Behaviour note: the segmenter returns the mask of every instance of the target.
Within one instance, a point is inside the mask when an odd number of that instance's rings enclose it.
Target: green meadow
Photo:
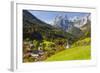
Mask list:
[[[58,61],[71,60],[86,60],[91,59],[91,48],[89,42],[90,44],[90,38],[86,38],[86,39],[78,41],[75,43],[74,43],[72,47],[68,49],[62,51],[46,59],[46,61]],[[79,45],[78,46],[78,44],[79,44]]]

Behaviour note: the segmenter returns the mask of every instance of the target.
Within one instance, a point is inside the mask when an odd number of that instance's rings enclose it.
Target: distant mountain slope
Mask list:
[[[29,26],[36,25],[38,26],[39,25],[48,27],[50,27],[48,28],[53,27],[49,25],[39,19],[31,14],[31,13],[26,10],[23,10],[23,21],[24,27],[28,25]],[[30,24],[31,25],[29,25],[29,24]],[[38,24],[38,25],[37,25],[37,24]]]
[[[91,21],[89,19],[86,24],[80,28],[84,33],[85,38],[86,37],[90,37],[91,35]]]
[[[62,38],[66,38],[66,39],[70,36],[72,36],[70,34],[66,32],[65,34],[64,31],[58,28],[54,27],[53,26],[46,23],[40,20],[36,17],[26,10],[23,10],[23,36],[24,34],[23,38],[25,38],[23,39],[30,38],[30,33],[31,35],[34,31],[41,34],[43,37],[44,38],[50,38],[48,39],[52,38],[56,38],[58,37]]]
[[[40,32],[44,32],[42,31],[46,32],[44,31],[48,32],[46,30],[52,30],[52,26],[51,26],[48,24],[47,24],[40,20],[36,17],[31,14],[31,13],[26,10],[23,10],[23,37],[24,39],[29,38],[30,38],[30,35],[34,33],[33,32],[37,31]],[[45,30],[45,31],[43,30],[44,28]]]
[[[78,19],[74,21],[69,20],[67,17],[67,15],[64,15],[60,16],[56,16],[53,24],[54,24],[54,27],[61,29],[64,31],[69,33],[73,35],[74,37],[79,38],[84,35],[83,34],[83,33],[81,29],[75,26],[76,24],[77,21],[78,23]],[[77,25],[78,27],[78,24]]]

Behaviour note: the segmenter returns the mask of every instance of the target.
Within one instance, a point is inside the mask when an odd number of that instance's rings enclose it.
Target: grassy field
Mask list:
[[[52,56],[47,59],[46,61],[58,61],[71,60],[81,60],[90,59],[91,57],[91,53],[90,46],[78,46],[80,47],[75,47],[68,49],[67,49]]]
[[[46,59],[46,61],[58,61],[71,60],[86,60],[91,59],[91,49],[90,44],[84,46],[83,44],[76,46],[75,45],[75,44],[73,44],[74,46],[68,49],[62,51]],[[79,42],[83,43],[88,41],[89,43],[90,41],[89,42],[90,38],[86,38],[86,39],[76,42],[76,44],[79,43]],[[82,47],[82,45],[83,45],[83,46]]]

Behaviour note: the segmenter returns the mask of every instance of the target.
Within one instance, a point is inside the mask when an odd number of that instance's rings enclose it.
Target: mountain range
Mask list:
[[[91,24],[90,15],[87,15],[83,17],[74,16],[74,17],[70,19],[66,16],[68,15],[60,15],[59,17],[59,15],[55,17],[53,25],[56,27],[61,29],[64,30],[64,31],[69,33],[75,36],[81,37],[82,36],[87,32],[92,32],[90,30],[92,29],[90,28]]]
[[[91,24],[89,17],[90,19],[90,16],[88,16],[81,18],[77,18],[77,17],[70,20],[67,18],[67,15],[63,16],[56,16],[54,21],[53,25],[51,25],[42,21],[32,14],[26,10],[23,10],[23,39],[30,38],[31,40],[31,35],[32,33],[37,32],[39,35],[40,33],[42,37],[46,39],[50,39],[51,37],[51,39],[60,38],[64,38],[69,39],[73,41],[77,40],[82,37],[89,36],[90,36],[90,32],[91,30],[90,25],[91,27],[90,23]],[[35,33],[33,36],[37,36]]]

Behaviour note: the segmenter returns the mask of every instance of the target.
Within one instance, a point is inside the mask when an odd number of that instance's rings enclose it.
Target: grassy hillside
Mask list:
[[[91,58],[91,49],[90,49],[91,47],[90,47],[90,44],[85,44],[87,42],[87,43],[90,42],[90,38],[86,38],[87,39],[81,40],[76,42],[76,43],[73,44],[73,47],[70,48],[63,51],[62,51],[48,58],[47,59],[46,61],[64,61],[64,60],[86,60],[86,59],[90,59]],[[77,44],[77,43],[79,44],[80,43],[80,45],[77,46],[77,45],[75,46],[75,44]],[[83,46],[82,43],[84,43]],[[84,42],[85,42],[85,43]],[[85,44],[85,45],[84,44]]]

